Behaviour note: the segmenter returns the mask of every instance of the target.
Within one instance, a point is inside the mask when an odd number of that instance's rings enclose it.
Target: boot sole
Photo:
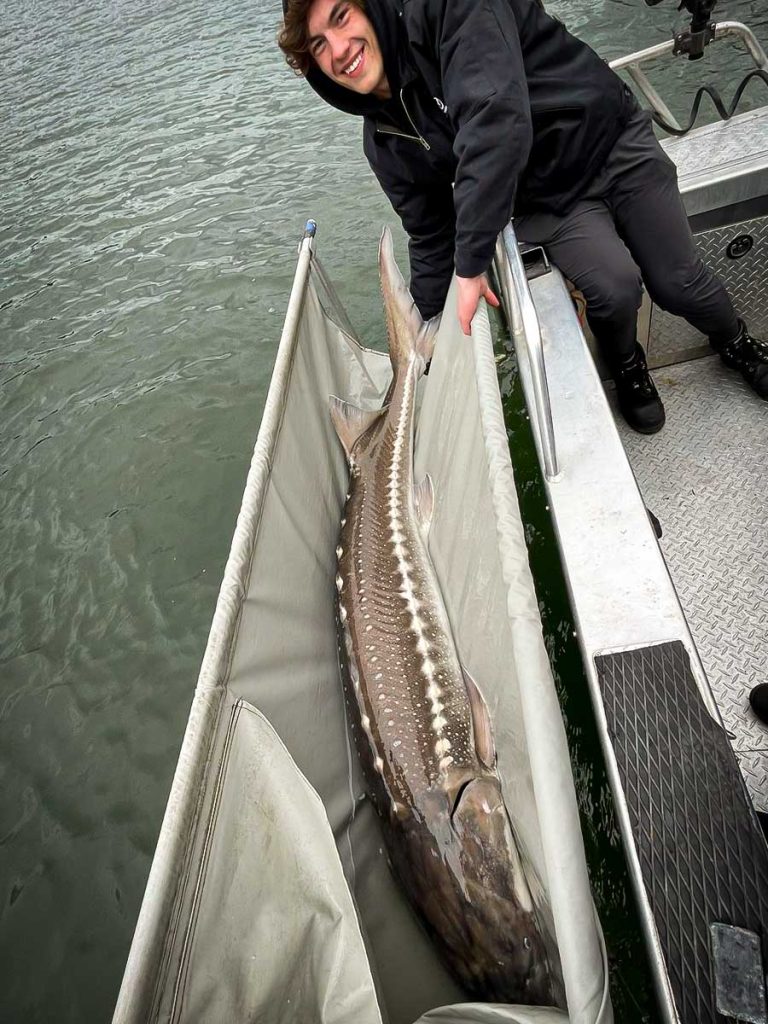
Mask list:
[[[665,420],[656,425],[648,426],[643,426],[637,425],[625,420],[632,429],[637,432],[646,435],[650,435],[655,434],[661,431],[665,424]]]
[[[626,415],[620,405],[619,410],[622,417],[629,427],[635,431],[642,434],[649,435],[657,433],[663,428],[666,422],[666,414],[662,410],[662,415],[659,421],[647,424],[640,424],[635,422]]]

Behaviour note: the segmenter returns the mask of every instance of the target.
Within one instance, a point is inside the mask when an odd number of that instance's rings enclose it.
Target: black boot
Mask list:
[[[625,420],[634,430],[646,434],[652,434],[660,431],[665,422],[665,413],[663,405],[648,371],[644,351],[638,342],[635,350],[629,357],[614,365],[614,378],[619,408]]]
[[[739,371],[755,392],[762,398],[768,398],[768,343],[750,336],[743,320],[739,319],[739,332],[735,338],[725,343],[711,340],[712,347],[719,353],[721,359],[726,365]]]
[[[760,683],[752,689],[749,695],[749,702],[756,717],[764,724],[768,725],[768,683]]]

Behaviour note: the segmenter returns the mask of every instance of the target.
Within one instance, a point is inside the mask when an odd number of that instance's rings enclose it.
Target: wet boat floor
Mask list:
[[[707,357],[652,371],[668,417],[661,433],[649,437],[634,432],[619,419],[618,428],[646,503],[664,528],[661,546],[745,779],[757,810],[768,810],[768,728],[755,717],[747,700],[751,688],[768,680],[768,403],[756,397],[738,375],[722,366],[717,357]]]

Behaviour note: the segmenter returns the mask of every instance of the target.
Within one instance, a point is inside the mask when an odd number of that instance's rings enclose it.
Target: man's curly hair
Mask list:
[[[309,38],[307,28],[308,15],[314,0],[288,0],[282,25],[277,38],[278,45],[283,52],[286,60],[290,67],[299,75],[306,75],[313,63],[309,50]],[[364,0],[345,0],[351,5],[364,11]]]

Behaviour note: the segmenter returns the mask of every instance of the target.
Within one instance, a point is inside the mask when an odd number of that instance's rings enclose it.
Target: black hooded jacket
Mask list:
[[[393,99],[385,101],[345,89],[313,67],[306,76],[314,89],[335,108],[364,117],[364,152],[410,238],[411,291],[423,317],[441,312],[453,271],[466,278],[486,272],[492,259],[496,238],[512,214],[542,209],[564,214],[575,203],[604,162],[636,104],[629,89],[586,44],[580,42],[534,0],[365,0],[365,10],[378,38]]]

